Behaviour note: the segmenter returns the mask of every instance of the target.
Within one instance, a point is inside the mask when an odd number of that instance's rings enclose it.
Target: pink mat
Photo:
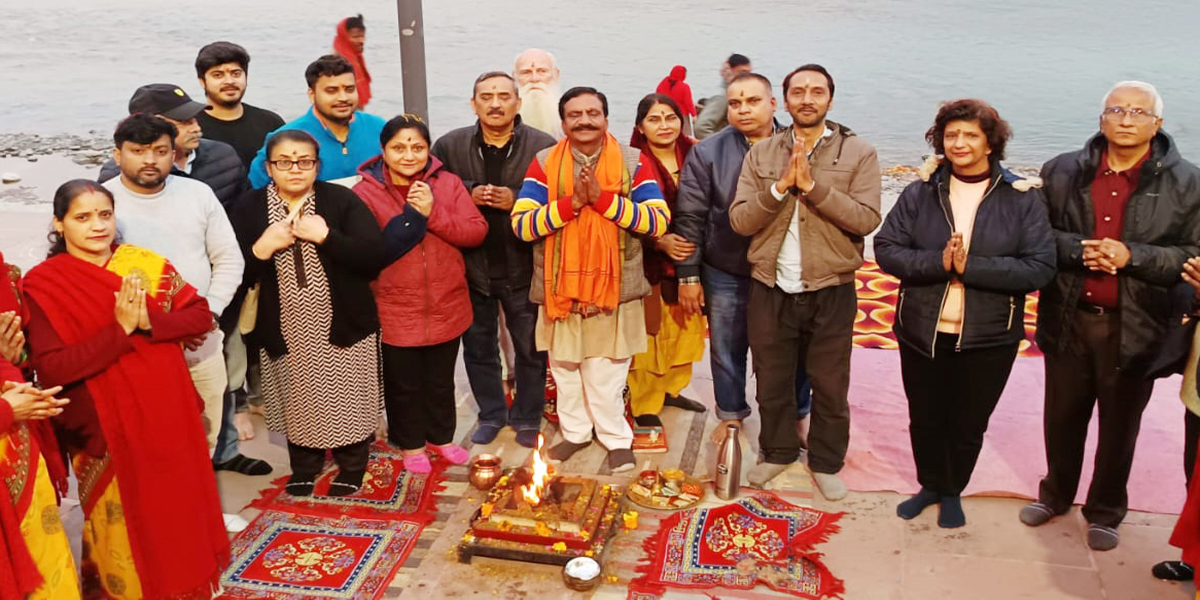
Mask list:
[[[914,494],[918,489],[908,433],[907,403],[901,384],[899,355],[897,351],[854,348],[852,356],[852,372],[849,398],[852,406],[852,430],[849,454],[841,477],[850,489],[860,491],[892,491]],[[1042,437],[1043,359],[1018,357],[1002,398],[990,422],[980,459],[966,494],[1036,498],[1038,482],[1046,470],[1044,443]],[[1142,423],[1133,471],[1128,484],[1130,509],[1142,511],[1177,514],[1183,505],[1186,492],[1182,462],[1184,409],[1178,397],[1180,376],[1159,380]],[[1097,424],[1093,418],[1077,503],[1083,501],[1091,478]]]

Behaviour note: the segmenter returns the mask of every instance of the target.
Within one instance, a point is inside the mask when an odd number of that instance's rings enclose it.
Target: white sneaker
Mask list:
[[[236,514],[225,513],[223,516],[226,530],[230,533],[239,533],[248,527],[249,523],[248,521]]]

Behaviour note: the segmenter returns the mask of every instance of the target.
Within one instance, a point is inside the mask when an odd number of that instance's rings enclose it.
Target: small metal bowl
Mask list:
[[[486,491],[492,488],[502,475],[502,461],[499,457],[489,454],[481,454],[472,458],[469,464],[469,481],[477,489]]]
[[[576,591],[589,591],[595,588],[601,582],[602,574],[602,570],[598,562],[591,558],[587,557],[576,557],[570,561],[564,566],[563,573],[563,578],[564,582],[569,589]],[[573,571],[578,572],[583,572],[594,571],[594,576],[587,578],[579,577],[569,574]]]

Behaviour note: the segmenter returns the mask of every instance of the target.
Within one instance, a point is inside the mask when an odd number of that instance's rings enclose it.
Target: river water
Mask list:
[[[513,57],[524,48],[538,45],[558,55],[565,85],[593,85],[610,95],[612,129],[623,139],[629,134],[637,99],[653,89],[674,63],[686,65],[696,98],[718,91],[717,65],[731,52],[745,53],[776,84],[791,67],[807,62],[823,63],[834,75],[837,89],[831,118],[850,126],[879,149],[884,164],[916,164],[927,150],[922,137],[940,100],[975,96],[992,102],[1015,129],[1008,162],[1034,166],[1062,151],[1077,148],[1096,128],[1102,94],[1117,80],[1135,78],[1156,83],[1165,99],[1165,129],[1176,137],[1186,158],[1200,161],[1200,79],[1195,60],[1200,54],[1200,3],[1193,0],[1087,1],[1008,0],[1004,2],[849,0],[736,3],[708,0],[656,4],[630,0],[571,2],[544,0],[429,0],[424,5],[431,119],[434,134],[473,122],[467,103],[474,77],[485,70],[510,70]],[[374,77],[371,111],[389,118],[402,110],[395,4],[387,0],[350,2],[214,0],[185,4],[100,0],[7,0],[0,31],[0,133],[108,132],[125,112],[128,97],[139,84],[171,81],[202,97],[192,64],[199,46],[222,38],[245,45],[252,55],[248,102],[294,117],[307,108],[303,68],[329,49],[336,21],[362,11],[368,27],[367,61]]]

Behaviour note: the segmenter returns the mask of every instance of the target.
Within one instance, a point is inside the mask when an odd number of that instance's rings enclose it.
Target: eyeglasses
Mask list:
[[[1130,116],[1131,120],[1138,122],[1147,122],[1159,118],[1152,113],[1139,108],[1127,109],[1120,107],[1108,107],[1102,113],[1102,117],[1112,121],[1122,121],[1126,115]]]
[[[318,161],[315,159],[302,159],[298,160],[282,159],[267,161],[281,171],[290,171],[293,165],[298,166],[300,170],[305,171],[312,170],[316,165]]]

